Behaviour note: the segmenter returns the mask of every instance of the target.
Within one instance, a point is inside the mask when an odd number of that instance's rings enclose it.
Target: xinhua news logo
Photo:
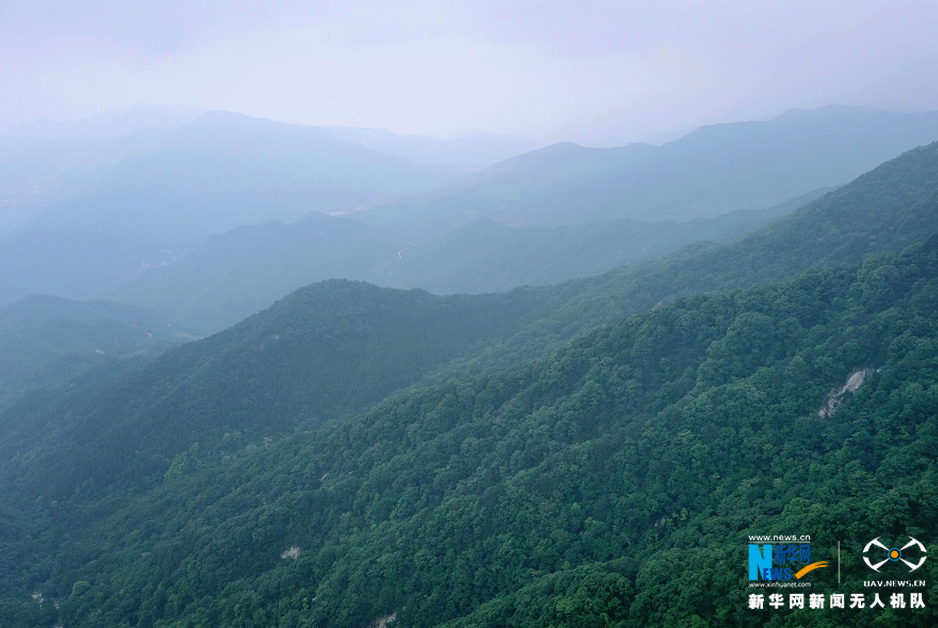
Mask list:
[[[749,581],[785,581],[794,579],[799,580],[813,570],[828,567],[828,561],[811,562],[811,547],[809,543],[755,544],[750,543],[749,548]]]

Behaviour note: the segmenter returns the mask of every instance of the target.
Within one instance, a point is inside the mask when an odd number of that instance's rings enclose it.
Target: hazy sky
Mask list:
[[[896,110],[938,110],[938,4],[935,0],[851,0],[777,1],[661,0],[642,2],[467,1],[455,2],[224,2],[212,0],[116,1],[0,1],[0,126],[7,129],[38,117],[70,119],[138,104],[187,104],[306,124],[380,127],[394,131],[446,136],[476,131],[529,134],[549,139],[572,139],[594,145],[617,144],[704,122],[769,116],[793,107],[812,107],[830,103],[867,104]]]

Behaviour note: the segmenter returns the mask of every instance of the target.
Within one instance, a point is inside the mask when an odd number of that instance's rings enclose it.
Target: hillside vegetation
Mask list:
[[[733,241],[813,201],[829,190],[817,190],[775,207],[758,210],[739,210],[713,218],[699,218],[685,222],[665,221],[652,223],[624,220],[555,227],[551,229],[504,226],[489,218],[483,217],[433,240],[407,248],[382,266],[375,282],[392,287],[410,288],[419,287],[441,294],[500,292],[523,285],[547,285],[601,274],[613,268],[637,263],[667,255],[691,243],[706,240],[718,242]]]
[[[191,334],[175,326],[165,317],[154,312],[103,301],[79,302],[36,294],[0,310],[0,399],[15,393],[20,395],[31,389],[49,389],[65,383],[89,370],[129,358],[154,357],[171,347],[193,339]]]
[[[306,282],[335,274],[395,287],[422,287],[438,293],[499,291],[523,284],[552,284],[637,261],[599,276],[550,289],[563,304],[537,334],[548,340],[562,330],[560,340],[628,313],[640,312],[676,296],[751,286],[787,279],[818,263],[851,265],[880,250],[897,250],[934,232],[938,175],[938,142],[909,151],[817,199],[810,194],[773,209],[733,212],[715,219],[653,225],[626,221],[545,229],[508,228],[484,218],[437,239],[419,245],[345,218],[311,216],[301,222],[242,228],[205,242],[192,256],[165,268],[157,268],[108,297],[161,311],[206,334],[219,330]],[[643,261],[672,251],[688,241],[693,243],[663,259]]]
[[[172,264],[148,270],[143,276],[106,295],[109,299],[158,310],[182,324],[205,333],[217,332],[259,311],[296,289],[329,278],[357,279],[396,288],[422,288],[438,294],[500,292],[524,285],[543,285],[598,274],[616,266],[661,256],[704,237],[730,242],[820,196],[821,190],[776,207],[762,210],[741,210],[713,219],[650,224],[627,221],[545,229],[507,228],[485,217],[430,242],[419,245],[343,216],[327,216],[314,212],[300,220],[286,224],[274,221],[254,226],[244,226],[210,238],[190,254]]]
[[[160,479],[170,464],[196,444],[203,458],[217,460],[248,445],[313,427],[365,407],[437,370],[455,357],[473,353],[547,312],[552,302],[523,291],[503,295],[439,297],[420,291],[396,291],[358,282],[332,280],[297,291],[265,311],[224,332],[171,350],[152,362],[93,378],[56,396],[27,396],[0,415],[0,480],[15,478],[21,469],[33,469],[36,488],[64,496],[84,485],[106,492],[113,485],[141,489]]]
[[[717,292],[782,281],[816,266],[848,267],[877,252],[895,251],[938,232],[938,142],[908,152],[738,241],[726,244],[696,243],[662,259],[612,270],[602,275],[547,288],[563,304],[496,347],[463,364],[476,371],[489,366],[503,364],[520,357],[533,357],[581,332],[631,313],[641,312],[683,296]]]
[[[637,627],[642,626],[929,626],[935,623],[938,563],[925,562],[927,608],[898,610],[748,611],[746,551],[748,535],[811,533],[818,561],[842,544],[842,584],[830,569],[812,575],[828,589],[855,593],[868,570],[859,558],[865,543],[878,535],[912,535],[931,545],[938,510],[938,143],[912,150],[734,243],[699,243],[658,260],[563,284],[490,295],[440,296],[336,280],[309,285],[223,332],[150,358],[112,362],[70,380],[59,390],[27,391],[0,409],[0,626],[195,628],[199,626],[363,627],[393,616],[395,626]],[[860,372],[863,384],[832,403],[831,395]]]
[[[871,251],[895,249],[926,234],[897,227],[937,225],[938,143],[910,152],[738,242],[725,245],[707,245],[655,262],[553,287],[522,289],[499,295],[436,297],[419,291],[401,292],[341,281],[313,284],[227,331],[170,352],[151,365],[42,401],[25,403],[0,414],[4,443],[0,446],[17,468],[43,461],[40,484],[68,493],[89,477],[107,485],[118,479],[131,486],[146,486],[195,443],[216,458],[244,444],[306,428],[362,408],[396,390],[420,381],[428,383],[542,356],[581,332],[686,294],[714,292],[786,279],[814,265],[845,267],[844,257],[858,256],[857,241]]]
[[[938,113],[898,114],[869,108],[832,106],[811,110],[793,110],[773,120],[705,126],[673,142],[658,146],[635,144],[614,148],[589,148],[570,143],[557,144],[507,160],[465,178],[424,193],[363,211],[355,217],[372,225],[403,235],[415,242],[425,241],[484,215],[509,226],[547,227],[626,219],[653,222],[719,215],[737,209],[773,206],[816,189],[840,185],[909,149],[938,140]]]
[[[79,550],[64,544],[50,586],[61,598],[65,621],[72,626],[130,625],[359,626],[395,613],[398,626],[693,625],[762,626],[767,613],[745,609],[747,535],[810,530],[818,554],[832,551],[839,539],[846,549],[844,591],[865,575],[857,556],[866,540],[890,530],[928,539],[938,510],[934,452],[938,439],[938,238],[898,254],[872,258],[856,270],[818,269],[782,285],[683,300],[596,330],[542,360],[392,398],[354,419],[282,441],[200,472],[197,449],[188,465],[170,468],[161,484],[95,527]],[[910,611],[779,611],[772,625],[927,626],[935,622],[933,609]],[[829,392],[864,366],[876,372],[829,417],[818,414]],[[88,498],[79,494],[46,504],[51,527],[63,534]],[[938,568],[929,562],[926,575],[933,584]]]
[[[377,276],[381,265],[410,244],[405,240],[346,218],[326,216],[315,212],[300,220],[286,224],[274,221],[254,226],[245,226],[211,237],[185,258],[165,267],[152,269],[138,279],[108,294],[108,299],[160,310],[173,319],[205,333],[213,333],[226,328],[263,309],[297,289],[314,282],[332,278],[361,279]]]

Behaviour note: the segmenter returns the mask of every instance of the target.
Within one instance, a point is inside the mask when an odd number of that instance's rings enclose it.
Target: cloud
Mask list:
[[[0,94],[0,111],[10,125],[43,115],[55,118],[76,117],[144,102],[155,104],[185,103],[310,124],[362,125],[442,135],[472,130],[517,132],[600,143],[619,143],[647,134],[716,117],[792,105],[808,106],[836,102],[914,109],[938,108],[938,46],[933,35],[938,25],[938,5],[930,1],[731,2],[662,0],[658,2],[465,1],[461,2],[226,2],[206,0],[128,3],[94,0],[84,2],[0,3],[0,82],[9,87]]]

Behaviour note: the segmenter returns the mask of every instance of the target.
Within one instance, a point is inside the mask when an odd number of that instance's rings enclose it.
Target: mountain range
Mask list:
[[[183,260],[211,235],[274,220],[288,224],[316,211],[360,222],[413,244],[412,260],[387,258],[382,276],[360,274],[374,254],[331,272],[336,277],[361,278],[390,285],[419,286],[442,292],[499,290],[526,283],[554,282],[665,253],[685,243],[697,230],[667,223],[715,217],[730,211],[771,207],[843,183],[899,153],[938,138],[938,117],[933,113],[903,114],[864,108],[832,107],[790,113],[771,121],[708,126],[663,146],[634,145],[613,149],[593,149],[563,143],[528,152],[468,174],[453,164],[483,163],[534,145],[524,138],[475,137],[445,142],[368,130],[299,127],[220,112],[204,112],[191,122],[139,130],[124,135],[61,133],[45,137],[0,137],[0,161],[10,166],[0,174],[0,220],[0,305],[36,292],[71,298],[103,297],[148,272]],[[455,244],[462,228],[481,218],[528,231],[505,232],[479,251],[478,258],[491,261],[487,268],[466,268],[467,277],[458,277],[449,269],[465,267],[448,251],[435,255],[447,233]],[[498,240],[507,252],[519,245],[536,256],[556,245],[579,251],[598,250],[567,269],[566,264],[499,262]],[[314,266],[326,253],[315,249],[315,237],[307,260],[296,259],[299,266]],[[584,225],[568,234],[529,231]],[[723,234],[703,226],[698,236],[721,239]],[[599,223],[608,223],[619,238],[607,237]],[[273,259],[257,261],[275,268],[283,265]],[[653,246],[636,246],[647,235]],[[306,282],[324,277],[298,274]],[[303,284],[285,282],[286,292]],[[660,224],[654,228],[628,223]]]
[[[88,371],[129,359],[154,357],[170,347],[196,339],[194,335],[176,326],[166,318],[152,311],[105,301],[72,301],[58,297],[33,295],[0,310],[0,376],[0,400],[13,394],[40,388],[46,390],[69,382]]]
[[[100,417],[95,409],[87,419],[104,422],[94,429],[77,413],[41,403],[33,407],[36,417],[27,420],[20,406],[6,414],[8,425],[29,425],[29,430],[15,437],[8,431],[3,439],[8,452],[37,439],[48,449],[56,439],[69,449],[74,442],[57,417],[69,415],[91,451],[98,437],[110,442],[127,425],[159,456],[144,459],[146,468],[159,467],[159,459],[192,439],[205,439],[207,426],[218,420],[213,439],[228,431],[279,435],[358,409],[422,378],[451,377],[545,355],[581,332],[692,294],[712,293],[787,280],[813,267],[850,268],[872,255],[901,249],[938,232],[938,142],[910,152],[733,243],[692,245],[662,259],[616,269],[600,276],[537,288],[525,288],[492,295],[438,297],[419,290],[397,291],[358,282],[329,281],[305,287],[221,334],[178,348],[122,376],[127,384],[91,384],[91,409],[101,405],[98,395],[153,386],[144,403],[128,399],[104,403],[118,413]],[[30,327],[65,336],[76,324],[92,325],[77,335],[76,346],[119,348],[126,330],[134,339],[117,354],[133,352],[146,330],[168,327],[156,340],[179,333],[153,314],[107,303],[80,305],[61,300],[33,299],[2,311],[9,338],[15,329],[28,338]],[[83,388],[51,401],[69,406],[87,393]],[[166,416],[179,416],[182,436],[166,430]],[[45,470],[69,458],[53,447]],[[191,419],[183,412],[193,394],[200,400]],[[121,456],[87,455],[114,467]],[[148,435],[140,433],[146,415],[157,421]],[[72,469],[61,476],[65,482],[81,481]],[[121,420],[120,406],[132,409],[131,417]],[[55,438],[36,428],[51,424]],[[180,381],[199,381],[195,389]]]
[[[613,268],[664,256],[690,243],[700,241],[729,242],[743,237],[752,231],[805,205],[826,193],[827,189],[813,191],[774,207],[758,210],[738,210],[711,218],[697,218],[683,222],[669,221],[646,223],[627,219],[547,228],[525,227],[507,227],[485,216],[432,240],[404,249],[399,256],[383,266],[376,283],[393,287],[421,287],[440,294],[497,292],[523,285],[546,285],[599,274]]]
[[[402,626],[687,625],[764,625],[766,616],[746,607],[745,553],[747,536],[804,529],[820,558],[842,541],[846,553],[840,586],[833,572],[818,571],[816,586],[861,588],[867,571],[858,554],[875,534],[912,533],[930,545],[938,503],[935,457],[938,324],[938,142],[910,151],[731,243],[694,243],[669,256],[560,284],[491,295],[439,296],[335,280],[310,285],[221,333],[50,391],[29,392],[0,410],[1,623],[20,626],[217,625],[358,626],[391,621]],[[876,615],[879,626],[929,626],[935,619],[931,608]],[[860,610],[816,612],[829,625],[868,625]],[[927,562],[921,577],[933,583],[938,567]],[[803,621],[794,610],[780,615],[782,623]],[[857,377],[861,384],[848,394],[836,392]]]
[[[506,225],[548,227],[620,219],[654,222],[668,219],[685,220],[700,216],[714,216],[736,209],[770,207],[817,189],[840,185],[908,149],[938,140],[938,113],[901,114],[868,108],[832,106],[813,110],[796,110],[769,121],[705,126],[663,146],[636,144],[610,149],[587,148],[571,143],[557,144],[512,158],[455,182],[406,200],[372,208],[355,215],[358,220],[405,236],[416,242],[434,237],[484,215]]]
[[[272,222],[238,228],[210,238],[185,257],[172,264],[150,270],[139,278],[105,295],[108,299],[156,310],[187,327],[207,333],[217,332],[264,308],[299,287],[329,278],[359,279],[390,287],[423,288],[439,294],[498,292],[525,285],[543,285],[598,274],[616,266],[659,257],[698,239],[733,240],[821,195],[820,190],[777,207],[764,210],[741,210],[713,219],[698,219],[684,223],[666,222],[654,224],[622,221],[546,229],[506,227],[484,217],[431,241],[418,245],[345,216],[327,216],[314,212],[293,223]]]
[[[771,592],[750,582],[746,562],[753,537],[797,534],[811,537],[810,592],[873,595],[863,554],[870,540],[913,538],[933,547],[938,505],[938,141],[926,141],[934,114],[890,114],[868,109],[827,108],[766,122],[705,128],[671,144],[596,151],[566,144],[539,149],[469,174],[392,157],[315,129],[208,112],[190,124],[107,138],[9,139],[3,146],[36,159],[3,181],[12,207],[0,250],[0,272],[11,296],[43,281],[78,294],[92,285],[121,302],[34,295],[0,307],[0,628],[387,627],[456,628],[794,626],[933,627],[938,563],[926,560],[915,576],[925,607],[764,609],[749,601]],[[706,209],[671,216],[667,209],[709,193]],[[130,273],[135,253],[163,252],[145,272]],[[352,201],[377,205],[349,212]]]
[[[321,129],[287,125],[230,114],[207,111],[191,124],[175,130],[144,130],[115,140],[29,140],[11,137],[8,160],[17,161],[23,153],[37,152],[36,166],[19,174],[37,193],[19,191],[3,209],[12,220],[0,235],[0,303],[7,303],[32,292],[48,292],[68,298],[85,298],[106,292],[155,266],[169,263],[191,250],[211,234],[272,219],[294,220],[313,211],[346,211],[437,186],[461,174],[455,167],[417,165],[341,140]],[[62,146],[75,146],[72,161],[54,157]],[[104,146],[117,145],[112,160]],[[91,175],[80,163],[88,159]]]

